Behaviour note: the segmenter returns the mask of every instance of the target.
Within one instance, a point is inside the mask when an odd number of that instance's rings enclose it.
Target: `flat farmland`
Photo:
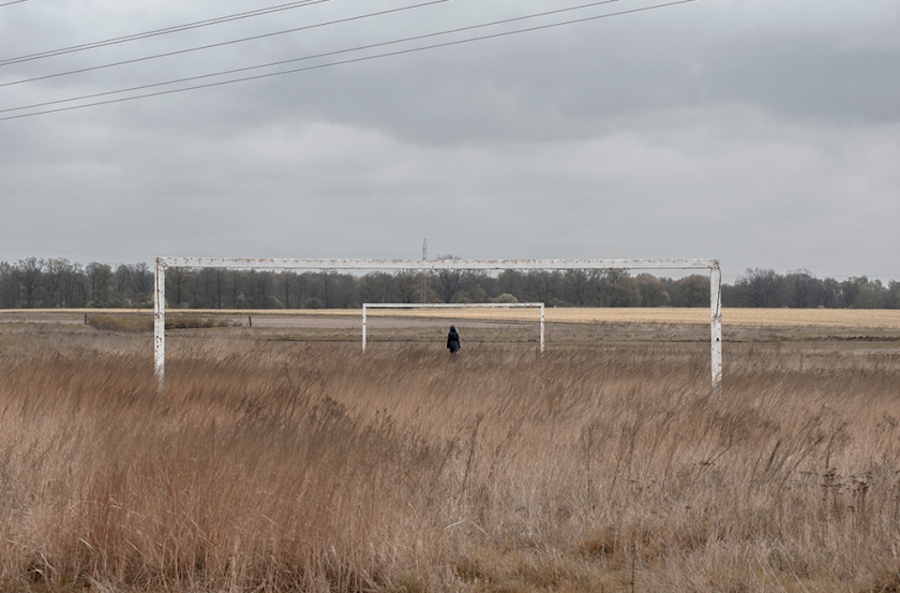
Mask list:
[[[537,311],[517,311],[522,317],[470,317],[465,309],[438,316],[376,315],[369,319],[371,348],[361,353],[359,312],[172,311],[197,326],[167,330],[167,376],[161,394],[152,373],[151,332],[138,322],[147,312],[88,311],[125,320],[125,332],[85,325],[84,311],[0,311],[0,590],[37,592],[106,591],[148,592],[271,591],[532,593],[558,591],[716,592],[895,591],[900,589],[900,355],[895,312],[810,312],[801,325],[796,311],[756,311],[724,310],[724,378],[720,395],[710,393],[708,310],[548,310],[548,350],[537,353]],[[461,329],[464,349],[454,363],[443,348],[449,322]]]
[[[723,340],[732,343],[768,341],[789,342],[851,341],[880,343],[886,347],[900,342],[900,310],[767,309],[725,308],[723,312]],[[709,341],[710,311],[703,308],[649,308],[627,309],[605,308],[546,308],[545,313],[545,330],[548,343]],[[538,340],[540,314],[538,309],[464,309],[448,310],[432,309],[410,310],[368,310],[368,341],[421,342],[440,340],[451,323],[464,331],[463,339],[472,342],[514,343]],[[214,321],[219,334],[274,339],[337,341],[355,341],[361,339],[362,319],[361,310],[169,310],[166,315],[171,319],[200,318]],[[153,312],[146,310],[101,310],[0,310],[0,327],[7,333],[33,331],[38,325],[49,331],[59,325],[84,326],[91,317],[99,315],[124,318],[140,317],[149,318]],[[174,335],[192,335],[190,327],[169,331]],[[143,327],[150,332],[149,319]]]
[[[900,330],[900,310],[800,309],[723,308],[723,322],[726,326],[781,328],[812,327],[838,327]],[[668,324],[709,324],[708,308],[558,308],[550,307],[545,309],[547,322],[574,323],[645,323]],[[533,321],[539,319],[538,309],[469,309],[461,308],[450,311],[437,309],[405,310],[369,309],[368,317],[442,319]],[[314,310],[170,310],[167,315],[212,315],[228,317],[243,322],[248,316],[267,319],[270,323],[277,319],[296,318],[300,324],[319,318],[361,318],[361,311],[344,309]],[[83,322],[85,314],[153,315],[151,310],[93,309],[16,309],[0,311],[0,323],[16,323],[33,322],[77,324]]]
[[[900,330],[900,310],[768,309],[742,308],[723,308],[723,324],[734,327],[799,328],[818,328],[841,327],[860,329],[881,329]],[[710,324],[710,312],[708,308],[545,308],[545,318],[547,322],[560,323],[598,323],[621,324],[638,323],[661,324]],[[539,319],[539,312],[534,309],[454,309],[452,316],[465,320],[499,319],[525,321]],[[401,311],[385,310],[369,310],[368,316],[443,318],[448,316],[447,311],[431,309]]]

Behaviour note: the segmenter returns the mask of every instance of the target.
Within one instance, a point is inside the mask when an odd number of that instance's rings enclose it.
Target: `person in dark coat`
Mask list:
[[[454,326],[450,326],[450,330],[448,334],[447,347],[450,351],[451,355],[455,360],[456,354],[460,348],[460,339],[458,334]]]

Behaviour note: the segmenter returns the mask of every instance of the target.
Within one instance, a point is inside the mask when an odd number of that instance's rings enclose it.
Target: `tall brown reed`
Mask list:
[[[131,338],[110,342],[23,343],[0,353],[0,587],[30,589],[82,586],[187,590],[354,591],[373,590],[611,590],[617,587],[675,591],[846,589],[879,591],[900,588],[900,440],[900,358],[897,354],[833,351],[828,356],[795,347],[734,347],[722,397],[710,396],[707,346],[571,347],[539,355],[525,348],[472,346],[453,364],[441,350],[380,344],[362,356],[353,345],[171,340],[166,392],[157,396],[145,339]]]

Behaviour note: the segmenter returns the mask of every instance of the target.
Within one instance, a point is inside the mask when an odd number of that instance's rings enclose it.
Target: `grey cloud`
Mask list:
[[[0,122],[0,259],[17,259],[22,252],[107,253],[107,259],[140,258],[131,254],[286,256],[415,256],[425,236],[434,250],[472,256],[529,257],[721,257],[731,278],[748,266],[785,265],[862,273],[889,264],[900,245],[892,228],[900,217],[900,180],[897,176],[900,44],[891,42],[868,9],[835,2],[815,3],[818,22],[808,22],[784,3],[723,0],[600,21],[592,24],[14,122]],[[546,2],[451,2],[439,11],[248,46],[0,91],[1,104],[54,98],[266,61],[559,5]],[[242,2],[157,3],[149,15],[145,4],[111,4],[87,13],[83,4],[21,4],[41,9],[17,25],[0,10],[0,55],[10,55],[239,10]],[[233,27],[232,33],[278,28],[277,20]],[[15,76],[50,71],[51,63],[17,66]],[[182,48],[187,41],[161,38],[141,47]],[[321,17],[345,12],[349,3],[322,6]],[[102,51],[107,57],[138,55],[137,47]],[[196,40],[224,39],[227,32],[204,31]],[[95,58],[79,54],[58,63],[86,64]],[[801,13],[813,4],[797,1]]]

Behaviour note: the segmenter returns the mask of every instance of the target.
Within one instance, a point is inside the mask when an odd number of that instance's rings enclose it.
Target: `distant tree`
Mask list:
[[[895,295],[891,289],[891,285],[894,282],[890,282],[886,285],[882,285],[882,303],[881,308],[886,309],[892,309],[896,308],[896,304]],[[880,279],[878,283],[881,283]]]
[[[886,308],[895,309],[900,309],[900,282],[896,281],[890,281],[887,288],[887,303]]]
[[[178,267],[168,268],[165,276],[166,284],[166,293],[167,299],[174,303],[174,307],[180,307],[191,300],[188,294],[188,288],[191,282],[193,275],[192,271],[186,268]]]
[[[445,303],[451,303],[463,287],[463,271],[459,269],[439,269],[432,272],[432,286],[439,299]],[[439,256],[438,259],[454,260],[459,258],[451,254]]]
[[[494,298],[490,298],[488,302],[495,303],[501,303],[514,304],[520,301],[513,295],[509,293],[503,293]]]
[[[225,274],[219,272],[227,272],[216,268],[202,268],[194,278],[192,307],[204,309],[221,309],[225,296],[225,287],[224,278]]]
[[[742,307],[746,305],[741,288],[741,287],[730,284],[723,283],[721,287],[721,291],[720,295],[722,300],[723,307]],[[673,297],[673,306],[679,306],[674,304],[675,302]]]
[[[840,283],[836,280],[832,278],[827,278],[823,280],[822,287],[822,303],[825,308],[840,308],[842,305],[842,292]]]
[[[9,309],[15,308],[18,303],[18,291],[14,277],[13,268],[9,263],[4,261],[0,263],[0,308]]]
[[[63,287],[68,275],[70,274],[72,267],[71,263],[65,258],[52,258],[45,261],[45,270],[43,276],[43,280],[47,295],[47,307],[57,307],[61,305]]]
[[[466,292],[477,286],[485,293],[485,299],[492,294],[496,287],[497,283],[497,279],[486,271],[480,270],[468,270],[463,272],[462,286],[461,291]]]
[[[113,270],[112,289],[112,298],[111,303],[115,306],[128,306],[124,301],[128,298],[131,287],[131,270],[126,264],[120,264]]]
[[[522,289],[524,297],[519,300],[531,302],[540,302],[549,303],[554,296],[561,293],[562,275],[557,271],[553,272],[546,270],[531,270],[525,277]]]
[[[213,272],[214,281],[217,291],[216,308],[239,308],[239,304],[246,306],[246,300],[242,300],[246,294],[252,291],[250,287],[250,282],[245,271],[216,268]]]
[[[103,264],[96,262],[92,262],[85,268],[90,286],[91,297],[89,302],[89,306],[98,307],[106,307],[110,306],[111,292],[111,285],[113,274],[111,267],[107,264]]]
[[[321,287],[321,298],[324,308],[335,308],[335,284],[334,280],[337,274],[334,270],[323,270],[317,274],[317,278]]]
[[[320,309],[324,308],[324,304],[321,300],[316,297],[309,297],[304,303],[304,308],[309,309]]]
[[[72,264],[64,279],[62,290],[62,306],[67,308],[80,307],[84,307],[89,299],[89,283],[83,266],[79,263]]]
[[[885,288],[880,280],[869,280],[863,275],[864,282],[860,282],[859,289],[856,299],[853,305],[854,308],[865,309],[874,309],[883,308],[885,303]]]
[[[299,275],[295,272],[291,270],[284,270],[277,275],[277,282],[282,308],[290,309],[292,301],[297,300],[299,304],[297,286],[299,279]]]
[[[642,298],[640,288],[627,270],[617,269],[609,269],[604,271],[598,282],[599,304],[610,307],[640,307]]]
[[[868,279],[865,275],[860,277],[851,277],[840,283],[841,291],[840,303],[842,308],[860,308],[858,302],[863,289],[868,283]]]
[[[358,302],[357,280],[353,275],[346,273],[342,274],[337,274],[334,283],[334,306],[338,308],[354,308],[362,305]]]
[[[525,281],[525,276],[518,270],[507,269],[502,271],[497,278],[495,291],[499,294],[508,294],[518,296],[522,295]]]
[[[822,295],[824,291],[824,284],[813,276],[808,270],[801,269],[789,271],[784,278],[787,299],[786,303],[788,307],[795,308],[817,308],[822,301]]]
[[[401,297],[398,285],[398,276],[383,272],[374,272],[364,275],[358,282],[358,294],[361,301],[371,303],[387,303],[398,302]]]
[[[459,300],[464,303],[485,303],[487,300],[487,292],[482,288],[480,284],[476,284],[465,291]]]
[[[666,306],[671,303],[671,298],[665,287],[664,283],[650,274],[646,273],[641,273],[634,280],[637,285],[641,295],[641,305],[645,307],[657,307]]]
[[[599,272],[596,270],[574,269],[568,269],[563,274],[563,282],[565,289],[565,299],[575,306],[586,306],[594,302],[598,296],[598,286]]]
[[[394,277],[396,287],[399,293],[399,301],[405,303],[414,303],[429,302],[428,293],[427,278],[423,272],[412,270],[403,270],[396,273]]]
[[[709,307],[710,303],[710,290],[709,277],[697,274],[693,274],[674,281],[674,286],[670,294],[672,306],[679,307]]]
[[[130,266],[131,274],[131,278],[132,300],[136,306],[145,306],[152,302],[152,296],[154,280],[153,273],[146,262],[139,262]]]
[[[260,271],[253,269],[247,274],[245,286],[246,290],[245,294],[248,304],[251,309],[266,309],[271,307],[270,299],[273,295],[274,279],[272,273],[265,271]]]
[[[752,269],[748,268],[745,273],[737,279],[736,285],[741,287],[743,298],[748,307],[776,307],[781,305],[781,298],[783,287],[783,277],[771,269]]]
[[[294,286],[295,295],[296,295],[295,301],[297,309],[303,308],[306,297],[308,277],[305,273],[298,273],[295,279]]]
[[[325,305],[321,300],[320,294],[319,279],[318,273],[307,271],[300,274],[298,285],[299,296],[300,308],[320,308]],[[313,299],[317,299],[320,304],[316,307],[309,306]]]
[[[38,291],[42,283],[45,262],[34,257],[30,257],[17,262],[13,269],[13,276],[18,288],[20,294],[26,308],[31,308],[35,306],[38,295]]]

